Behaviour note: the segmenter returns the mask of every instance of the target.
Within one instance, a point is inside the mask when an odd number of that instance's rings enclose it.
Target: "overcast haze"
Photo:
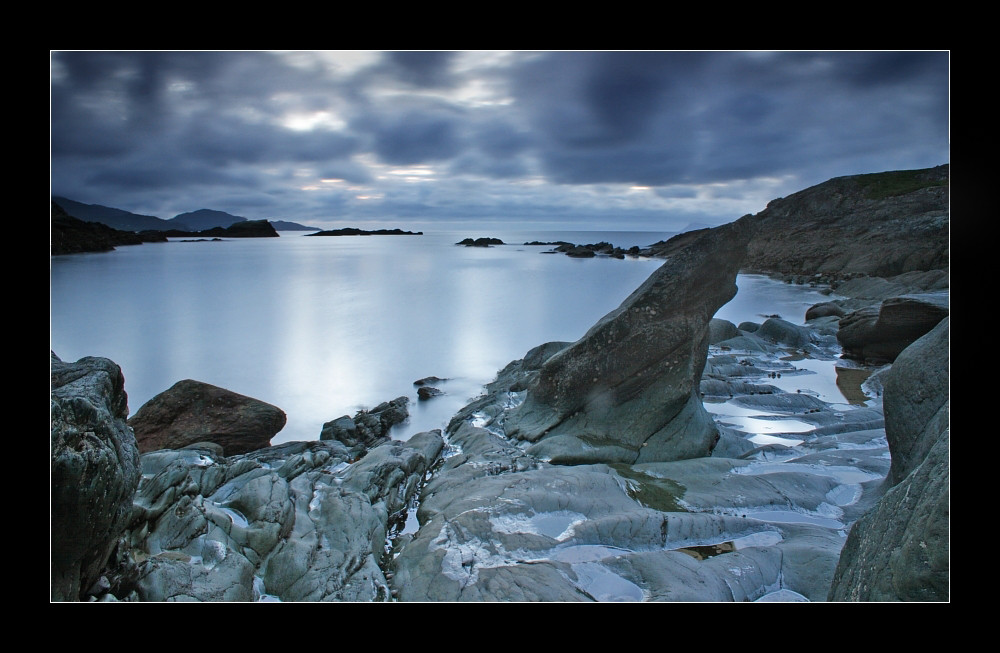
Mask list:
[[[205,207],[255,219],[284,219],[317,226],[449,226],[457,221],[500,222],[524,227],[677,230],[690,224],[716,225],[762,210],[768,201],[840,175],[929,167],[949,162],[949,54],[941,52],[52,52],[51,56],[51,186],[52,194],[164,218]]]

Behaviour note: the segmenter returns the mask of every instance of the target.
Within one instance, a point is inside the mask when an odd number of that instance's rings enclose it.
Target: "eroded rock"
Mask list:
[[[697,395],[709,341],[709,324],[716,311],[736,294],[735,280],[749,237],[749,228],[744,220],[706,231],[670,252],[664,264],[617,309],[600,320],[585,336],[546,361],[528,388],[526,401],[506,418],[506,435],[537,443],[529,452],[556,462],[634,462],[638,460],[670,460],[708,454],[718,434]]]

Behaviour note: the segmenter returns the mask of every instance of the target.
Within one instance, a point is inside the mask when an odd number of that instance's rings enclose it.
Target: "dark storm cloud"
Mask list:
[[[379,123],[373,130],[373,142],[374,150],[381,160],[393,165],[407,165],[433,162],[451,158],[459,152],[461,145],[458,133],[457,116],[431,111],[412,111],[401,115],[392,116]]]
[[[356,53],[336,52],[56,52],[52,54],[51,115],[52,191],[56,194],[131,210],[166,205],[169,194],[209,204],[223,201],[325,216],[335,204],[339,215],[352,211],[414,216],[422,209],[468,217],[511,211],[533,216],[532,201],[550,215],[571,214],[580,207],[561,209],[568,192],[608,183],[654,187],[649,197],[673,204],[711,196],[728,197],[761,182],[769,189],[781,178],[799,189],[837,175],[936,165],[948,161],[948,52],[403,52]],[[435,174],[419,190],[386,171],[388,166],[433,166]],[[320,182],[335,179],[367,187],[361,192]],[[504,185],[521,180],[516,201],[503,196]],[[664,206],[635,204],[635,215],[653,214]],[[729,184],[728,189],[698,193],[698,184]],[[354,202],[358,194],[384,198],[380,201]]]
[[[545,139],[543,160],[546,172],[563,183],[630,181],[656,185],[744,178],[748,175],[782,175],[814,163],[817,155],[836,161],[885,149],[906,148],[934,137],[933,150],[946,152],[946,113],[947,53],[607,53],[559,53],[532,61],[516,72],[515,87],[539,138]],[[894,124],[895,139],[883,129],[886,123]]]
[[[387,67],[392,70],[399,80],[421,87],[438,87],[451,85],[455,81],[451,74],[450,65],[456,53],[449,52],[400,51],[388,53],[386,59]]]

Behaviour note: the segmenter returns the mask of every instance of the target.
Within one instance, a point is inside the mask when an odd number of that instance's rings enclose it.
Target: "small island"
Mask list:
[[[405,231],[397,228],[391,229],[364,230],[352,227],[337,229],[320,231],[310,234],[305,234],[308,236],[349,236],[388,235],[423,235],[422,231],[417,232]]]
[[[495,245],[503,245],[504,243],[501,239],[489,237],[476,238],[478,239],[466,238],[455,244],[458,245],[462,245],[468,247],[489,247]]]

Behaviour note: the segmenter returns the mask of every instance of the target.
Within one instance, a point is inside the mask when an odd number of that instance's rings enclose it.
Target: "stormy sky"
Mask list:
[[[678,230],[688,225],[717,225],[763,209],[768,201],[836,176],[932,166],[949,162],[949,54],[945,52],[580,52],[474,51],[468,52],[310,51],[306,52],[52,51],[51,56],[51,190],[54,195],[164,218],[205,207],[255,219],[285,219],[316,226],[440,226],[473,221],[554,228]]]

